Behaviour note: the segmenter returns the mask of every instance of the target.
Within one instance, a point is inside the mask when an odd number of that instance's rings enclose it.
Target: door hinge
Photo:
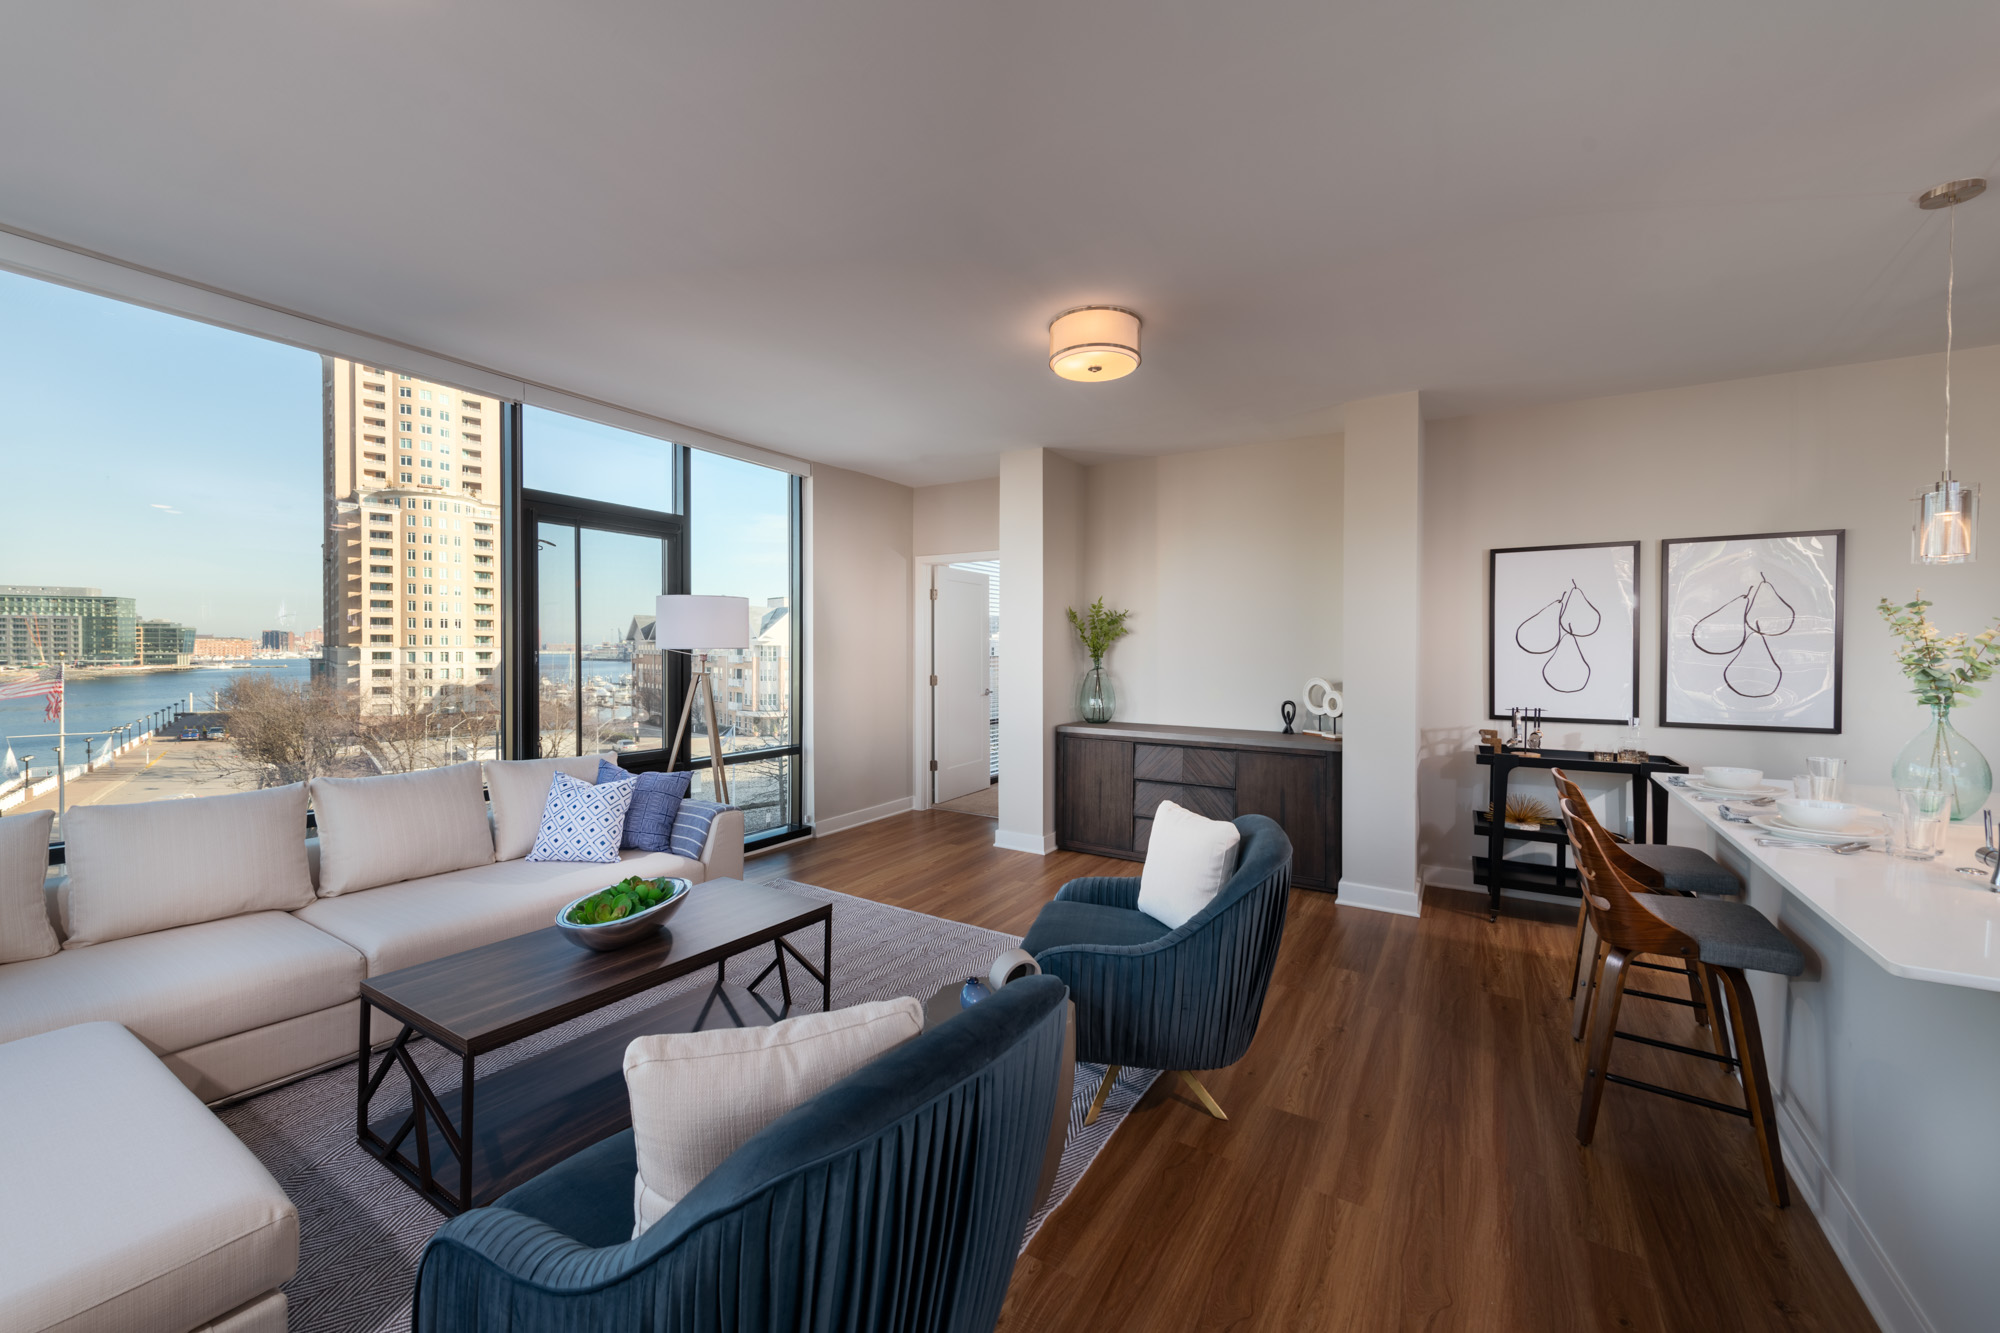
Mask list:
[[[938,600],[938,590],[936,587],[932,587],[929,591],[930,600]]]
[[[939,767],[938,762],[934,758],[930,763],[930,772],[937,772]]]
[[[938,686],[939,682],[939,678],[936,674],[932,674],[929,678],[929,685],[934,688]]]

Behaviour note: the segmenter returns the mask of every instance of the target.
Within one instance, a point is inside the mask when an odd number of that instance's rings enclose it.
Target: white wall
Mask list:
[[[1075,603],[1082,556],[1083,477],[1079,466],[1043,448],[1004,453],[999,484],[999,549],[1001,553],[1000,764],[1002,776],[996,846],[1042,854],[1054,848],[1054,727],[1074,720],[1075,677],[1061,648],[1066,608]]]
[[[1945,630],[1979,630],[2000,608],[2000,503],[1988,514],[1981,562],[1958,568],[1917,567],[1909,563],[1910,496],[1935,480],[1940,466],[1942,358],[1933,355],[1428,422],[1424,476],[1425,508],[1422,833],[1427,880],[1469,885],[1473,809],[1486,803],[1484,774],[1471,757],[1477,729],[1487,725],[1486,586],[1488,548],[1637,539],[1641,542],[1641,701],[1648,746],[1685,762],[1748,764],[1788,778],[1808,754],[1846,755],[1856,783],[1886,786],[1893,756],[1927,721],[1891,657],[1891,638],[1874,610],[1878,597],[1906,602],[1919,586],[1937,602],[1931,616]],[[1821,528],[1846,528],[1844,733],[1838,736],[1689,730],[1656,726],[1660,539]],[[1961,352],[1954,360],[1954,469],[1959,478],[2000,488],[2000,347]],[[1991,760],[2000,756],[2000,690],[1956,712],[1954,722]],[[1553,724],[1549,743],[1608,739],[1611,731]]]
[[[1279,703],[1290,698],[1303,708],[1303,683],[1313,675],[1341,682],[1341,438],[1325,436],[1094,465],[1083,470],[1082,570],[1075,606],[1104,597],[1109,608],[1131,610],[1130,633],[1107,656],[1121,720],[1265,730],[1280,730]],[[1089,659],[1064,619],[1052,645],[1073,690]]]
[[[908,487],[846,470],[820,466],[807,483],[808,604],[806,618],[810,793],[809,809],[817,831],[829,832],[907,809],[911,801],[912,581],[912,491]]]
[[[999,478],[991,478],[915,488],[913,495],[913,550],[917,556],[954,555],[998,550],[999,546]]]

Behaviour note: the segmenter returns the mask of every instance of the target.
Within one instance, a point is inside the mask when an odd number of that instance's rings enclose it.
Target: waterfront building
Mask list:
[[[138,661],[143,666],[186,666],[190,664],[197,636],[196,628],[160,619],[144,619],[137,622]]]
[[[260,637],[260,648],[266,651],[292,651],[294,634],[287,630],[262,630]]]
[[[54,661],[57,653],[67,652],[73,664],[116,664],[136,661],[136,602],[132,597],[106,596],[100,588],[38,585],[0,585],[0,617],[26,617],[19,630],[31,653],[43,653],[42,661]],[[36,647],[36,635],[44,624],[53,633],[69,633],[68,627],[56,627],[55,620],[74,620],[74,647],[68,651],[44,640]],[[11,655],[15,631],[7,631],[9,664],[25,664]]]
[[[253,657],[257,647],[254,641],[246,637],[195,636],[192,641],[191,656],[202,659],[247,660]]]
[[[335,357],[324,357],[323,366],[326,540],[323,549],[324,644],[318,674],[358,703],[363,714],[497,707],[501,635],[497,486],[498,403],[445,385]]]
[[[0,614],[0,666],[35,667],[48,665],[60,660],[78,660],[83,640],[83,617],[74,615],[15,614]]]

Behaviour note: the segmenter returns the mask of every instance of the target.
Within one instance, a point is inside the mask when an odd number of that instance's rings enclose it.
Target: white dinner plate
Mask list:
[[[1696,777],[1688,777],[1686,787],[1705,795],[1727,798],[1751,799],[1768,796],[1790,796],[1793,792],[1789,784],[1773,784],[1767,783],[1751,788],[1728,788],[1709,784]]]
[[[1861,819],[1842,830],[1827,830],[1809,829],[1787,824],[1780,815],[1772,814],[1751,815],[1751,824],[1772,835],[1797,841],[1829,845],[1860,841],[1879,842],[1886,832],[1878,819]]]

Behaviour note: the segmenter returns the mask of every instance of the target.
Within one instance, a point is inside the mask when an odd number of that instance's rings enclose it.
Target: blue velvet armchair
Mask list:
[[[1085,1117],[1093,1124],[1121,1066],[1177,1071],[1212,1116],[1228,1118],[1192,1071],[1222,1068],[1241,1058],[1254,1038],[1285,926],[1293,849],[1283,830],[1267,816],[1247,815],[1233,820],[1241,835],[1236,870],[1207,908],[1174,930],[1137,909],[1138,877],[1089,877],[1068,882],[1040,913],[1022,944],[1044,971],[1067,982],[1076,1005],[1075,1059],[1111,1066]]]
[[[996,1324],[1037,1186],[1056,1103],[1066,1016],[1066,988],[1052,977],[1017,980],[973,1008],[879,1058],[776,1121],[738,1150],[640,1238],[630,1239],[636,1157],[630,1130],[583,1151],[485,1207],[450,1220],[434,1235],[420,1265],[411,1327],[419,1333],[595,1331],[705,1333],[750,1329],[984,1331]]]

